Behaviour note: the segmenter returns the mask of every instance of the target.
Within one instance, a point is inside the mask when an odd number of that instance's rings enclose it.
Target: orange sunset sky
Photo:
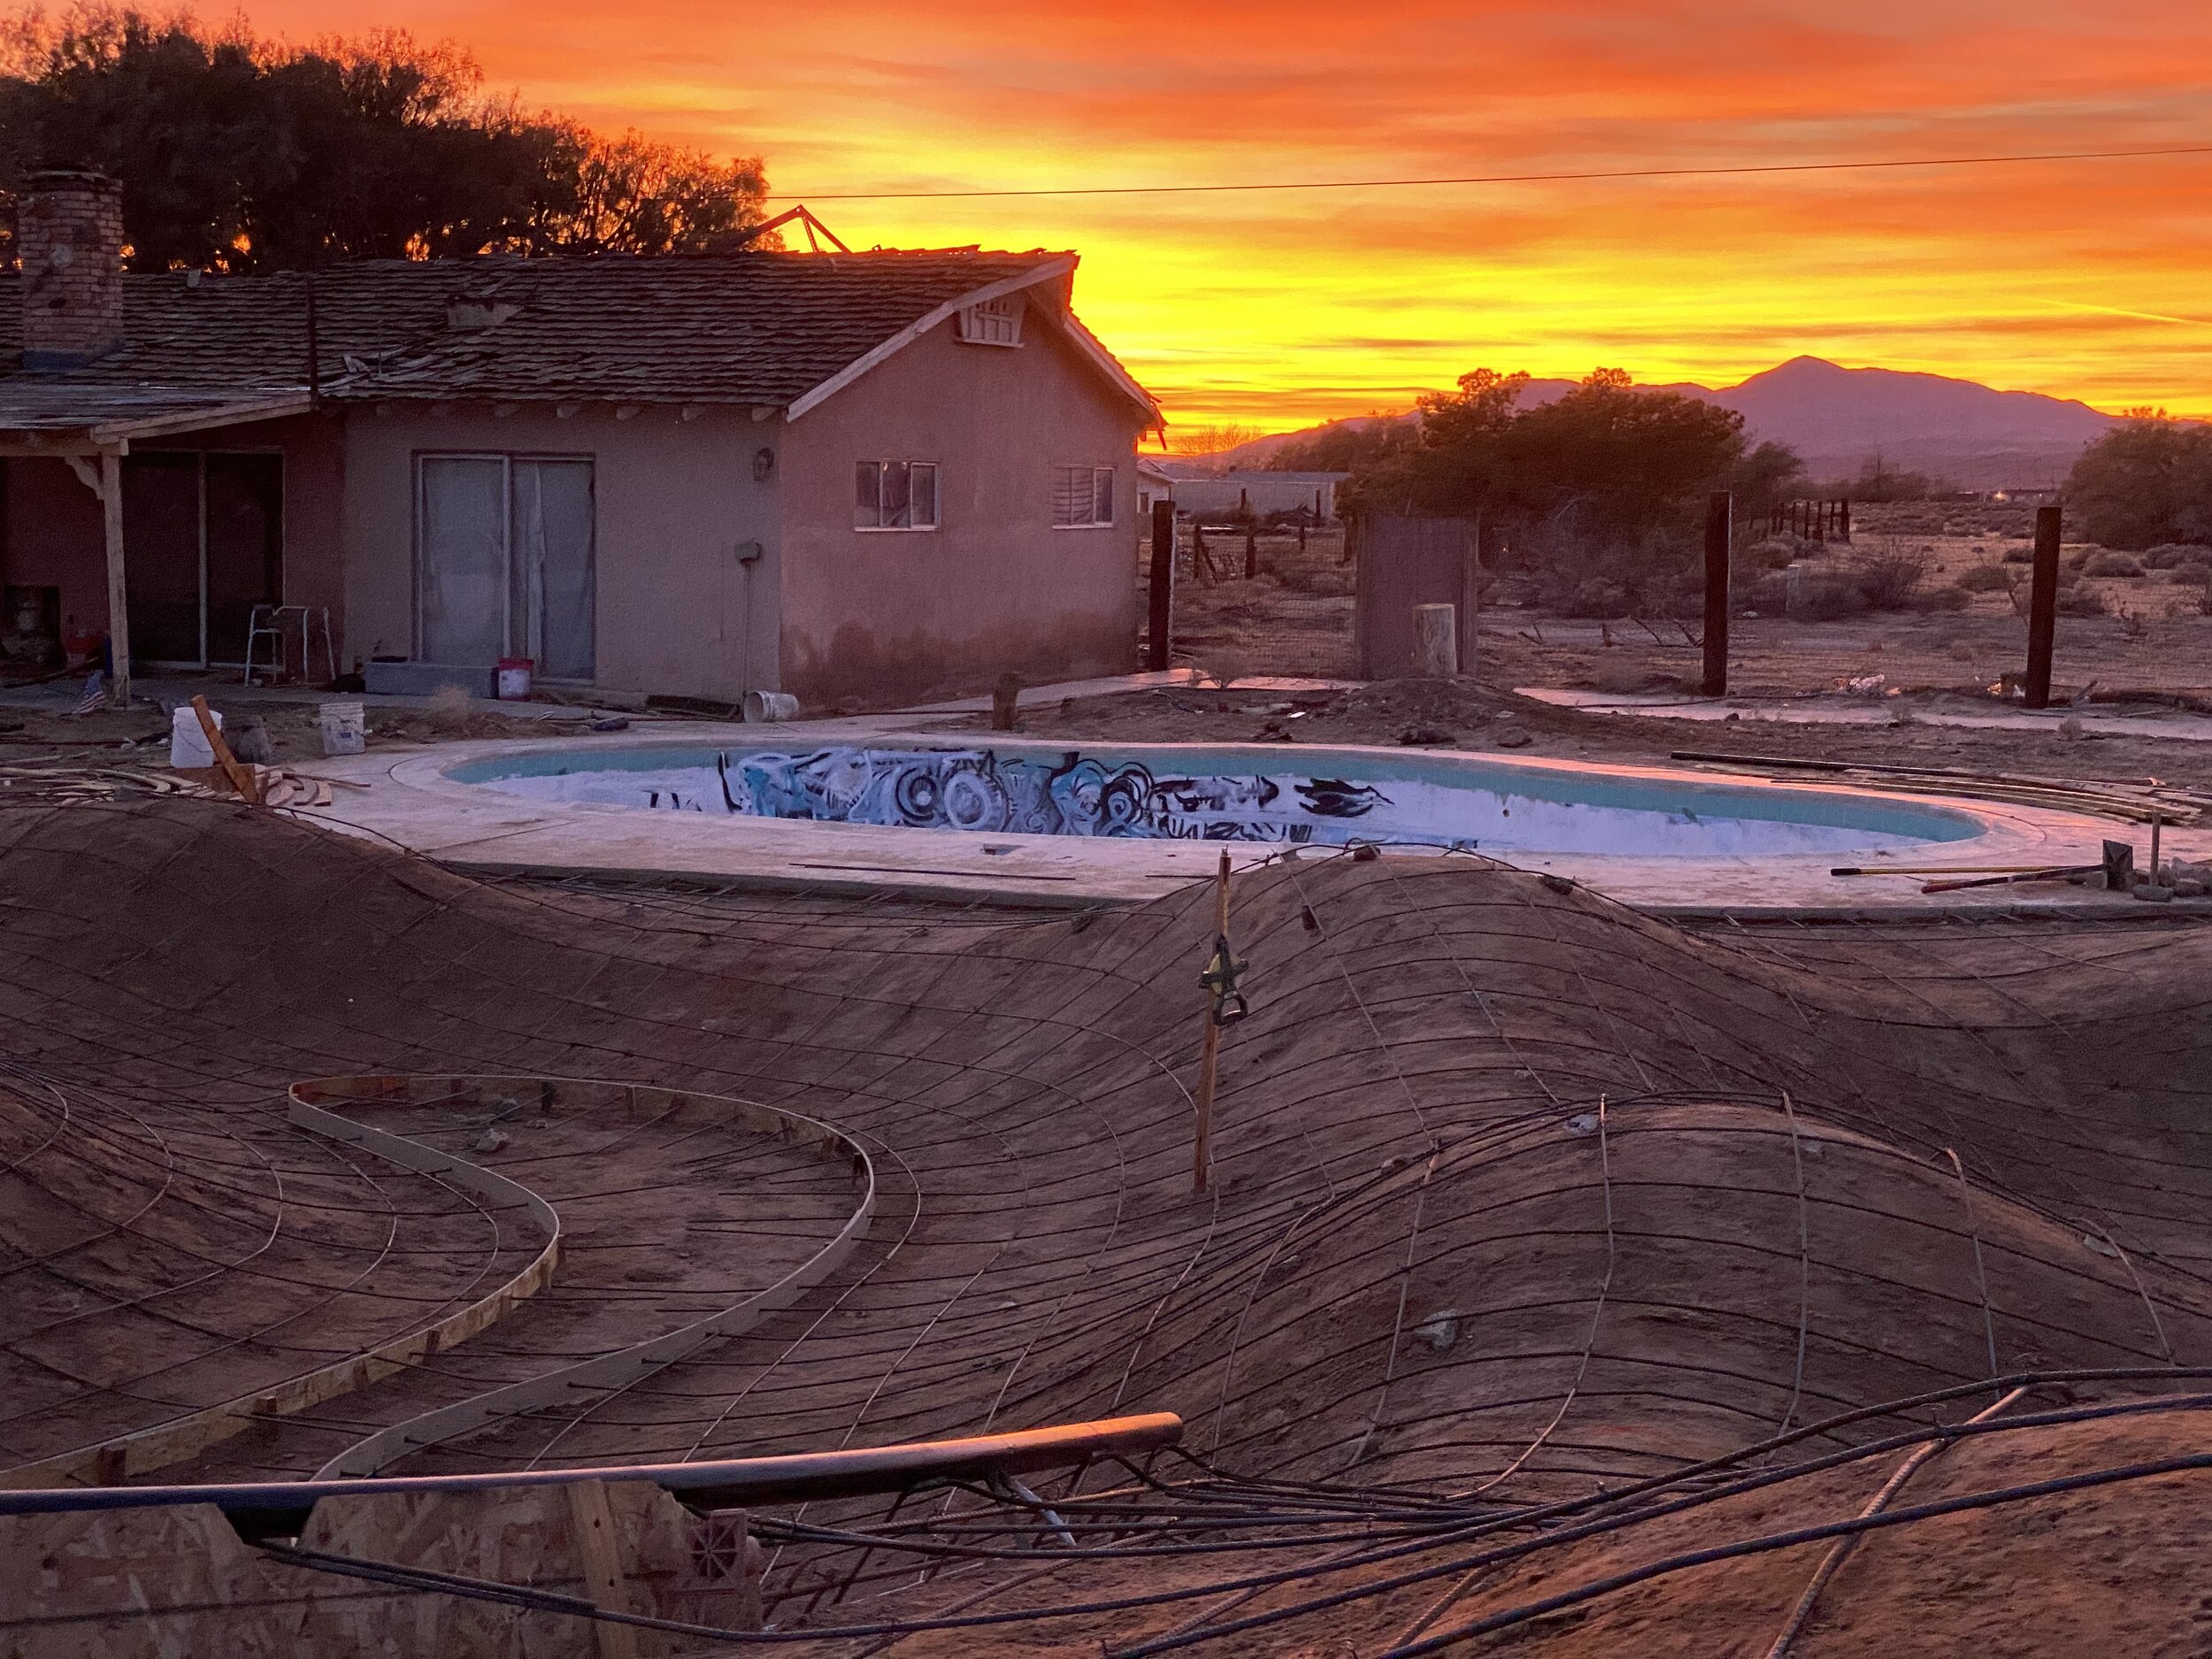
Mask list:
[[[1616,364],[1643,379],[1728,383],[1798,353],[1967,376],[2001,386],[2212,417],[2212,156],[1797,176],[1185,196],[905,201],[833,199],[844,192],[1370,178],[2212,144],[2212,5],[2200,0],[1366,0],[1358,3],[954,0],[637,0],[615,7],[570,0],[255,0],[249,20],[289,38],[389,25],[470,45],[495,84],[600,126],[764,158],[781,205],[804,199],[853,246],[966,243],[1079,250],[1078,308],[1182,424],[1239,421],[1273,430],[1408,403],[1477,365],[1567,376]]]

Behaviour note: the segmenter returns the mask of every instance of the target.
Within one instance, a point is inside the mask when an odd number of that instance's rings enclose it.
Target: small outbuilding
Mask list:
[[[108,636],[119,667],[242,664],[257,606],[326,609],[341,665],[403,660],[480,684],[502,658],[529,658],[543,680],[737,701],[747,690],[789,690],[808,703],[883,702],[981,687],[1010,669],[1036,680],[1126,672],[1135,659],[1136,441],[1161,420],[1156,404],[1071,310],[1075,254],[937,250],[355,262],[306,274],[124,273],[120,192],[99,174],[37,175],[19,207],[19,272],[0,275],[0,336],[21,342],[14,362],[0,358],[0,573],[10,618],[51,614],[62,633]]]

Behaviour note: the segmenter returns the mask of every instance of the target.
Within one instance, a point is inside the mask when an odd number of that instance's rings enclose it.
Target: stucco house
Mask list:
[[[20,357],[0,357],[0,574],[15,616],[42,602],[76,632],[124,636],[137,664],[221,665],[244,659],[248,614],[260,602],[328,608],[341,667],[380,657],[485,669],[504,657],[531,657],[542,680],[734,700],[749,689],[788,689],[809,703],[889,700],[984,685],[1010,668],[1036,680],[1126,671],[1139,628],[1135,444],[1159,409],[1070,310],[1075,255],[975,250],[353,263],[304,275],[124,274],[119,193],[96,173],[46,173],[19,205],[20,272],[0,275],[0,342],[20,341]]]

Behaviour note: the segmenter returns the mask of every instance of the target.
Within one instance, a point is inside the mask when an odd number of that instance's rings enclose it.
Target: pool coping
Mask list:
[[[606,804],[541,802],[447,778],[449,768],[506,754],[543,753],[544,743],[508,739],[390,749],[314,763],[309,770],[341,782],[332,806],[302,813],[334,830],[388,842],[471,873],[710,885],[1064,909],[1140,903],[1213,873],[1225,849],[1235,869],[1272,863],[1286,852],[1281,843],[1125,840],[965,832],[671,813]],[[1579,854],[1508,854],[1497,862],[1563,877],[1651,914],[1771,916],[1839,912],[1997,914],[2023,909],[2022,889],[1999,887],[1928,898],[1913,880],[1831,877],[1832,853],[1706,857]],[[2145,842],[2140,827],[2087,815],[1949,797],[1907,796],[1985,825],[1971,841],[1859,856],[1860,863],[2093,863],[2104,838]],[[611,750],[680,746],[773,748],[864,743],[944,745],[946,736],[857,718],[766,726],[681,721],[614,735],[564,740],[564,749]],[[1867,799],[1894,807],[1901,797],[1808,780],[1780,783],[1615,763],[1569,761],[1463,749],[1423,751],[1375,745],[1326,745],[1329,754],[1371,755],[1401,764],[1422,753],[1536,772],[1563,772]],[[1101,739],[1104,749],[1254,751],[1279,760],[1308,746],[1136,743]],[[2122,902],[2085,889],[2041,890],[2036,909],[2083,915]],[[2196,859],[2212,854],[2212,832],[2167,830],[2169,854]],[[1440,849],[1393,846],[1391,856],[1449,856]],[[954,741],[986,748],[993,734],[962,734]],[[998,747],[1038,745],[1039,740],[1001,738]],[[1064,750],[1081,744],[1056,739],[1041,747]],[[2183,902],[2191,913],[2212,901]]]

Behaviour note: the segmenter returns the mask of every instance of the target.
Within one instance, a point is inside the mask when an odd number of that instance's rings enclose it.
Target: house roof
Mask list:
[[[797,415],[961,307],[989,294],[1023,291],[1112,387],[1156,419],[1156,406],[1067,310],[1075,255],[961,250],[833,254],[763,251],[718,255],[356,262],[313,275],[318,386],[326,397],[344,400],[606,401],[772,406]],[[93,365],[62,372],[23,372],[17,353],[0,357],[0,428],[61,411],[64,389],[96,404],[104,388],[188,403],[194,395],[300,393],[308,386],[308,278],[290,273],[256,276],[130,275],[124,280],[124,346]],[[0,341],[20,339],[19,277],[0,275]]]

